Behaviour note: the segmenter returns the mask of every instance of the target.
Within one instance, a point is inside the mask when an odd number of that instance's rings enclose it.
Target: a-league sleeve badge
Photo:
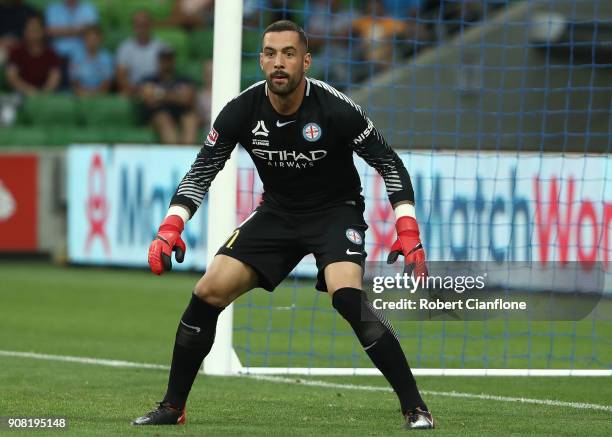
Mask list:
[[[212,127],[209,133],[206,138],[205,143],[206,146],[212,147],[215,145],[219,135],[217,131],[213,128]]]

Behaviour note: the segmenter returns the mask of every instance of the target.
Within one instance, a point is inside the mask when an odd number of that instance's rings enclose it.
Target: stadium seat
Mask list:
[[[305,21],[306,17],[305,10],[307,4],[309,0],[293,0],[291,4],[291,8],[292,12],[291,19],[299,25],[303,27],[305,26]]]
[[[153,130],[148,127],[124,127],[126,128],[108,129],[105,133],[104,139],[110,143],[122,143],[143,144],[156,143],[158,140]]]
[[[52,95],[46,95],[42,94],[26,98],[22,110],[21,119],[27,123],[39,126],[77,125],[77,110],[75,100],[73,96],[60,94]]]
[[[135,143],[146,144],[156,142],[157,140],[152,129],[148,128],[103,126],[99,127],[57,127],[47,129],[43,134],[44,141],[42,144],[62,146],[71,144],[88,143]]]
[[[242,52],[247,54],[258,53],[261,51],[261,32],[259,29],[255,29],[243,28]]]
[[[33,7],[37,9],[41,12],[44,13],[48,5],[52,3],[57,0],[28,0],[26,3]]]
[[[85,126],[130,126],[134,124],[135,120],[133,106],[130,100],[126,97],[115,95],[107,95],[77,99],[79,117]]]
[[[100,19],[100,23],[101,27],[107,31],[109,35],[112,28],[114,33],[116,28],[120,28],[122,23],[116,15],[116,7],[112,3],[114,2],[111,0],[91,0],[93,4],[97,7]]]
[[[115,55],[120,44],[131,36],[132,32],[130,28],[113,28],[104,26],[104,30],[105,28],[103,39],[104,47],[110,51]]]
[[[47,145],[46,136],[44,129],[38,129],[30,127],[20,126],[13,126],[11,127],[4,127],[0,128],[0,146],[42,146]]]
[[[46,139],[46,144],[56,146],[64,146],[76,143],[104,143],[103,138],[100,137],[99,132],[95,129],[91,129],[80,127],[66,127],[59,126],[57,127],[50,127],[45,130]]]
[[[204,30],[199,30],[191,32],[189,38],[189,53],[192,58],[196,58],[200,60],[212,59],[213,53],[213,36],[214,32],[212,28]]]
[[[254,83],[263,79],[263,75],[259,63],[259,59],[256,55],[248,58],[243,58],[241,72],[241,90],[243,90]]]
[[[190,60],[189,62],[184,62],[177,66],[177,71],[179,75],[186,77],[194,81],[198,85],[202,83],[202,62],[198,60]]]
[[[114,25],[122,28],[131,27],[131,22],[133,14],[140,10],[147,10],[155,21],[166,18],[170,15],[172,8],[173,0],[131,0],[127,1],[119,0],[97,0],[96,3],[100,11],[103,20],[108,20]]]

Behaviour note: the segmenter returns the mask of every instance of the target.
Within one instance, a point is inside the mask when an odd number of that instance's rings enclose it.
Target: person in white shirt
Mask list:
[[[162,42],[151,36],[151,18],[147,11],[139,11],[134,14],[133,19],[133,28],[134,36],[126,40],[120,45],[117,55],[117,71],[116,73],[119,90],[121,94],[129,96],[133,95],[142,79],[148,76],[154,75],[157,71],[159,53],[164,46]]]

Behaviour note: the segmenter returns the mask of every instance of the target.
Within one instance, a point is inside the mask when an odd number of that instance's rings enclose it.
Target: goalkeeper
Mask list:
[[[396,226],[398,238],[391,248],[389,261],[393,262],[401,254],[416,274],[426,274],[425,258],[415,217],[414,194],[409,175],[398,155],[392,150],[358,105],[326,83],[304,76],[312,63],[304,30],[292,22],[283,20],[271,24],[264,32],[260,63],[266,79],[249,87],[226,105],[218,116],[191,168],[178,186],[167,215],[150,247],[148,258],[151,270],[158,275],[170,269],[173,250],[178,263],[184,259],[186,248],[181,236],[185,224],[199,207],[213,179],[222,168],[238,142],[245,148],[253,160],[264,186],[263,200],[253,213],[230,235],[196,285],[177,329],[167,392],[157,408],[134,421],[136,425],[181,424],[185,422],[185,403],[201,364],[213,345],[217,320],[223,309],[244,293],[258,286],[272,292],[306,254],[314,253],[318,270],[316,289],[329,293],[333,306],[349,323],[368,356],[385,377],[398,396],[406,428],[434,428],[434,422],[422,398],[395,333],[386,318],[374,310],[361,289],[365,257],[364,242],[367,225],[363,219],[364,204],[359,177],[353,162],[354,151],[382,175],[397,218]]]

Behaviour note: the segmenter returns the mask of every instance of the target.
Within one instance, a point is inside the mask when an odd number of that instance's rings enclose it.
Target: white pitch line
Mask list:
[[[118,360],[101,359],[95,358],[82,357],[59,355],[42,354],[38,353],[0,350],[0,356],[27,358],[42,360],[68,362],[97,365],[102,366],[126,368],[147,369],[169,370],[169,366],[147,363],[141,363]]]
[[[483,394],[466,393],[453,391],[447,392],[422,390],[422,393],[427,395],[471,399],[491,400],[495,401],[532,404],[579,409],[586,409],[612,412],[612,406],[598,404],[569,402],[549,399],[539,399],[516,397],[511,397]],[[142,363],[125,361],[61,355],[43,354],[31,352],[0,350],[0,356],[36,359],[41,360],[66,362],[122,368],[168,370],[170,366],[148,363]],[[367,391],[392,392],[389,387],[334,383],[317,380],[311,380],[264,375],[253,375],[245,374],[238,377],[280,383],[285,383],[326,388]]]
[[[473,399],[490,400],[506,402],[512,402],[543,405],[581,409],[591,409],[612,412],[612,406],[588,403],[579,403],[562,401],[547,399],[538,399],[518,397],[511,397],[483,394],[466,393],[453,391],[447,392],[424,390],[420,392],[427,395]],[[347,384],[335,383],[325,381],[313,380],[260,375],[244,375],[253,379],[273,382],[298,384],[308,386],[342,389],[353,390],[391,392],[391,388],[379,386],[371,386]]]

